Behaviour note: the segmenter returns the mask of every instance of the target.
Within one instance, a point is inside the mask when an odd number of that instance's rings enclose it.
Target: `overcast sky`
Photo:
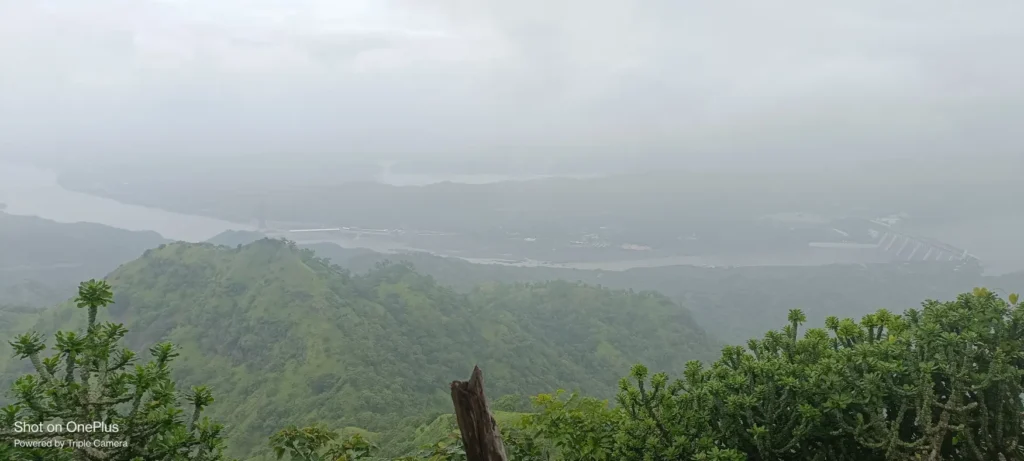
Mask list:
[[[265,156],[293,159],[303,155],[361,160],[516,156],[527,160],[579,156],[706,161],[715,155],[764,161],[856,158],[995,155],[1024,156],[1020,133],[1024,112],[1024,3],[1019,0],[698,1],[665,0],[0,0],[0,158],[39,156],[70,158],[226,157]]]

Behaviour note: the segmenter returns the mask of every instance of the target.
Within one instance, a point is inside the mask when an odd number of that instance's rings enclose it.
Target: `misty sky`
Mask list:
[[[685,158],[699,163],[716,155],[773,160],[985,155],[1024,156],[1019,130],[1024,113],[1024,2],[1019,0],[953,1],[894,0],[753,2],[749,1],[619,0],[0,0],[0,158],[37,156],[72,158],[300,157],[304,155],[362,160],[517,156],[526,159],[612,156],[626,159]]]

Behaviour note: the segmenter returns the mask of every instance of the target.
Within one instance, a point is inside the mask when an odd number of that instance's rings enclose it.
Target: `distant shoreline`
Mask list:
[[[39,216],[61,222],[90,221],[130,230],[151,230],[171,239],[197,242],[205,240],[227,230],[258,230],[254,222],[248,223],[215,218],[191,213],[175,212],[143,205],[126,204],[107,194],[95,195],[86,191],[78,191],[64,187],[53,172],[32,167],[0,165],[0,199],[6,200],[9,213]],[[361,247],[381,252],[418,251],[480,263],[526,266],[616,270],[623,270],[634,267],[653,267],[678,265],[713,266],[815,265],[842,263],[868,263],[881,261],[860,256],[850,260],[850,253],[830,260],[825,252],[801,254],[807,252],[806,248],[794,248],[795,254],[766,252],[737,255],[670,253],[644,255],[639,250],[635,256],[597,253],[583,258],[567,250],[551,259],[529,254],[518,254],[511,250],[488,249],[478,243],[469,244],[462,251],[446,250],[444,245],[436,248],[422,247],[414,242],[387,241],[386,237],[357,241],[330,237],[323,239],[348,247]],[[997,266],[990,269],[996,273],[1018,270],[1010,261],[997,261]],[[988,260],[981,255],[988,268]]]

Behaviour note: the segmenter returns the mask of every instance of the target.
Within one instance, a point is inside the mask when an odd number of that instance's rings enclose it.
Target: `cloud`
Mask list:
[[[198,156],[288,155],[377,160],[419,156],[627,157],[652,161],[738,156],[748,160],[811,159],[834,162],[836,158],[1021,152],[1021,144],[1010,130],[1024,113],[1024,63],[1019,59],[1024,32],[1014,18],[1024,17],[1024,3],[1012,0],[977,3],[866,0],[853,3],[798,1],[768,4],[724,0],[719,2],[536,0],[391,0],[335,2],[316,0],[164,0],[28,1],[0,0],[0,61],[7,70],[0,75],[0,121],[11,129],[0,143],[4,155],[141,157],[174,154]]]

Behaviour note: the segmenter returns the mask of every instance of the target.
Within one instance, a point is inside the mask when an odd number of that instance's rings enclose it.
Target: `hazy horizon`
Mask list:
[[[739,3],[531,1],[360,1],[340,3],[311,0],[243,2],[160,1],[24,2],[0,1],[0,59],[11,64],[0,78],[0,160],[23,159],[64,167],[86,163],[155,165],[252,163],[277,168],[298,164],[476,164],[494,174],[517,168],[527,172],[601,170],[719,167],[766,168],[780,165],[845,166],[892,160],[930,162],[974,158],[1011,168],[1024,154],[1015,129],[1024,112],[1024,63],[1019,58],[1024,32],[1016,18],[1024,17],[1024,3],[1002,0],[977,4],[869,1],[843,5],[797,0],[785,7]]]
[[[1024,283],[1024,135],[1024,1],[883,0],[786,2],[642,0],[0,0],[0,332],[11,347],[0,363],[0,453],[19,459],[313,459],[414,460],[474,458],[473,452],[526,461],[588,459],[1022,459],[1023,362],[1024,306],[1016,294]],[[49,423],[72,419],[104,422],[92,435]],[[488,373],[485,398],[478,371]]]

